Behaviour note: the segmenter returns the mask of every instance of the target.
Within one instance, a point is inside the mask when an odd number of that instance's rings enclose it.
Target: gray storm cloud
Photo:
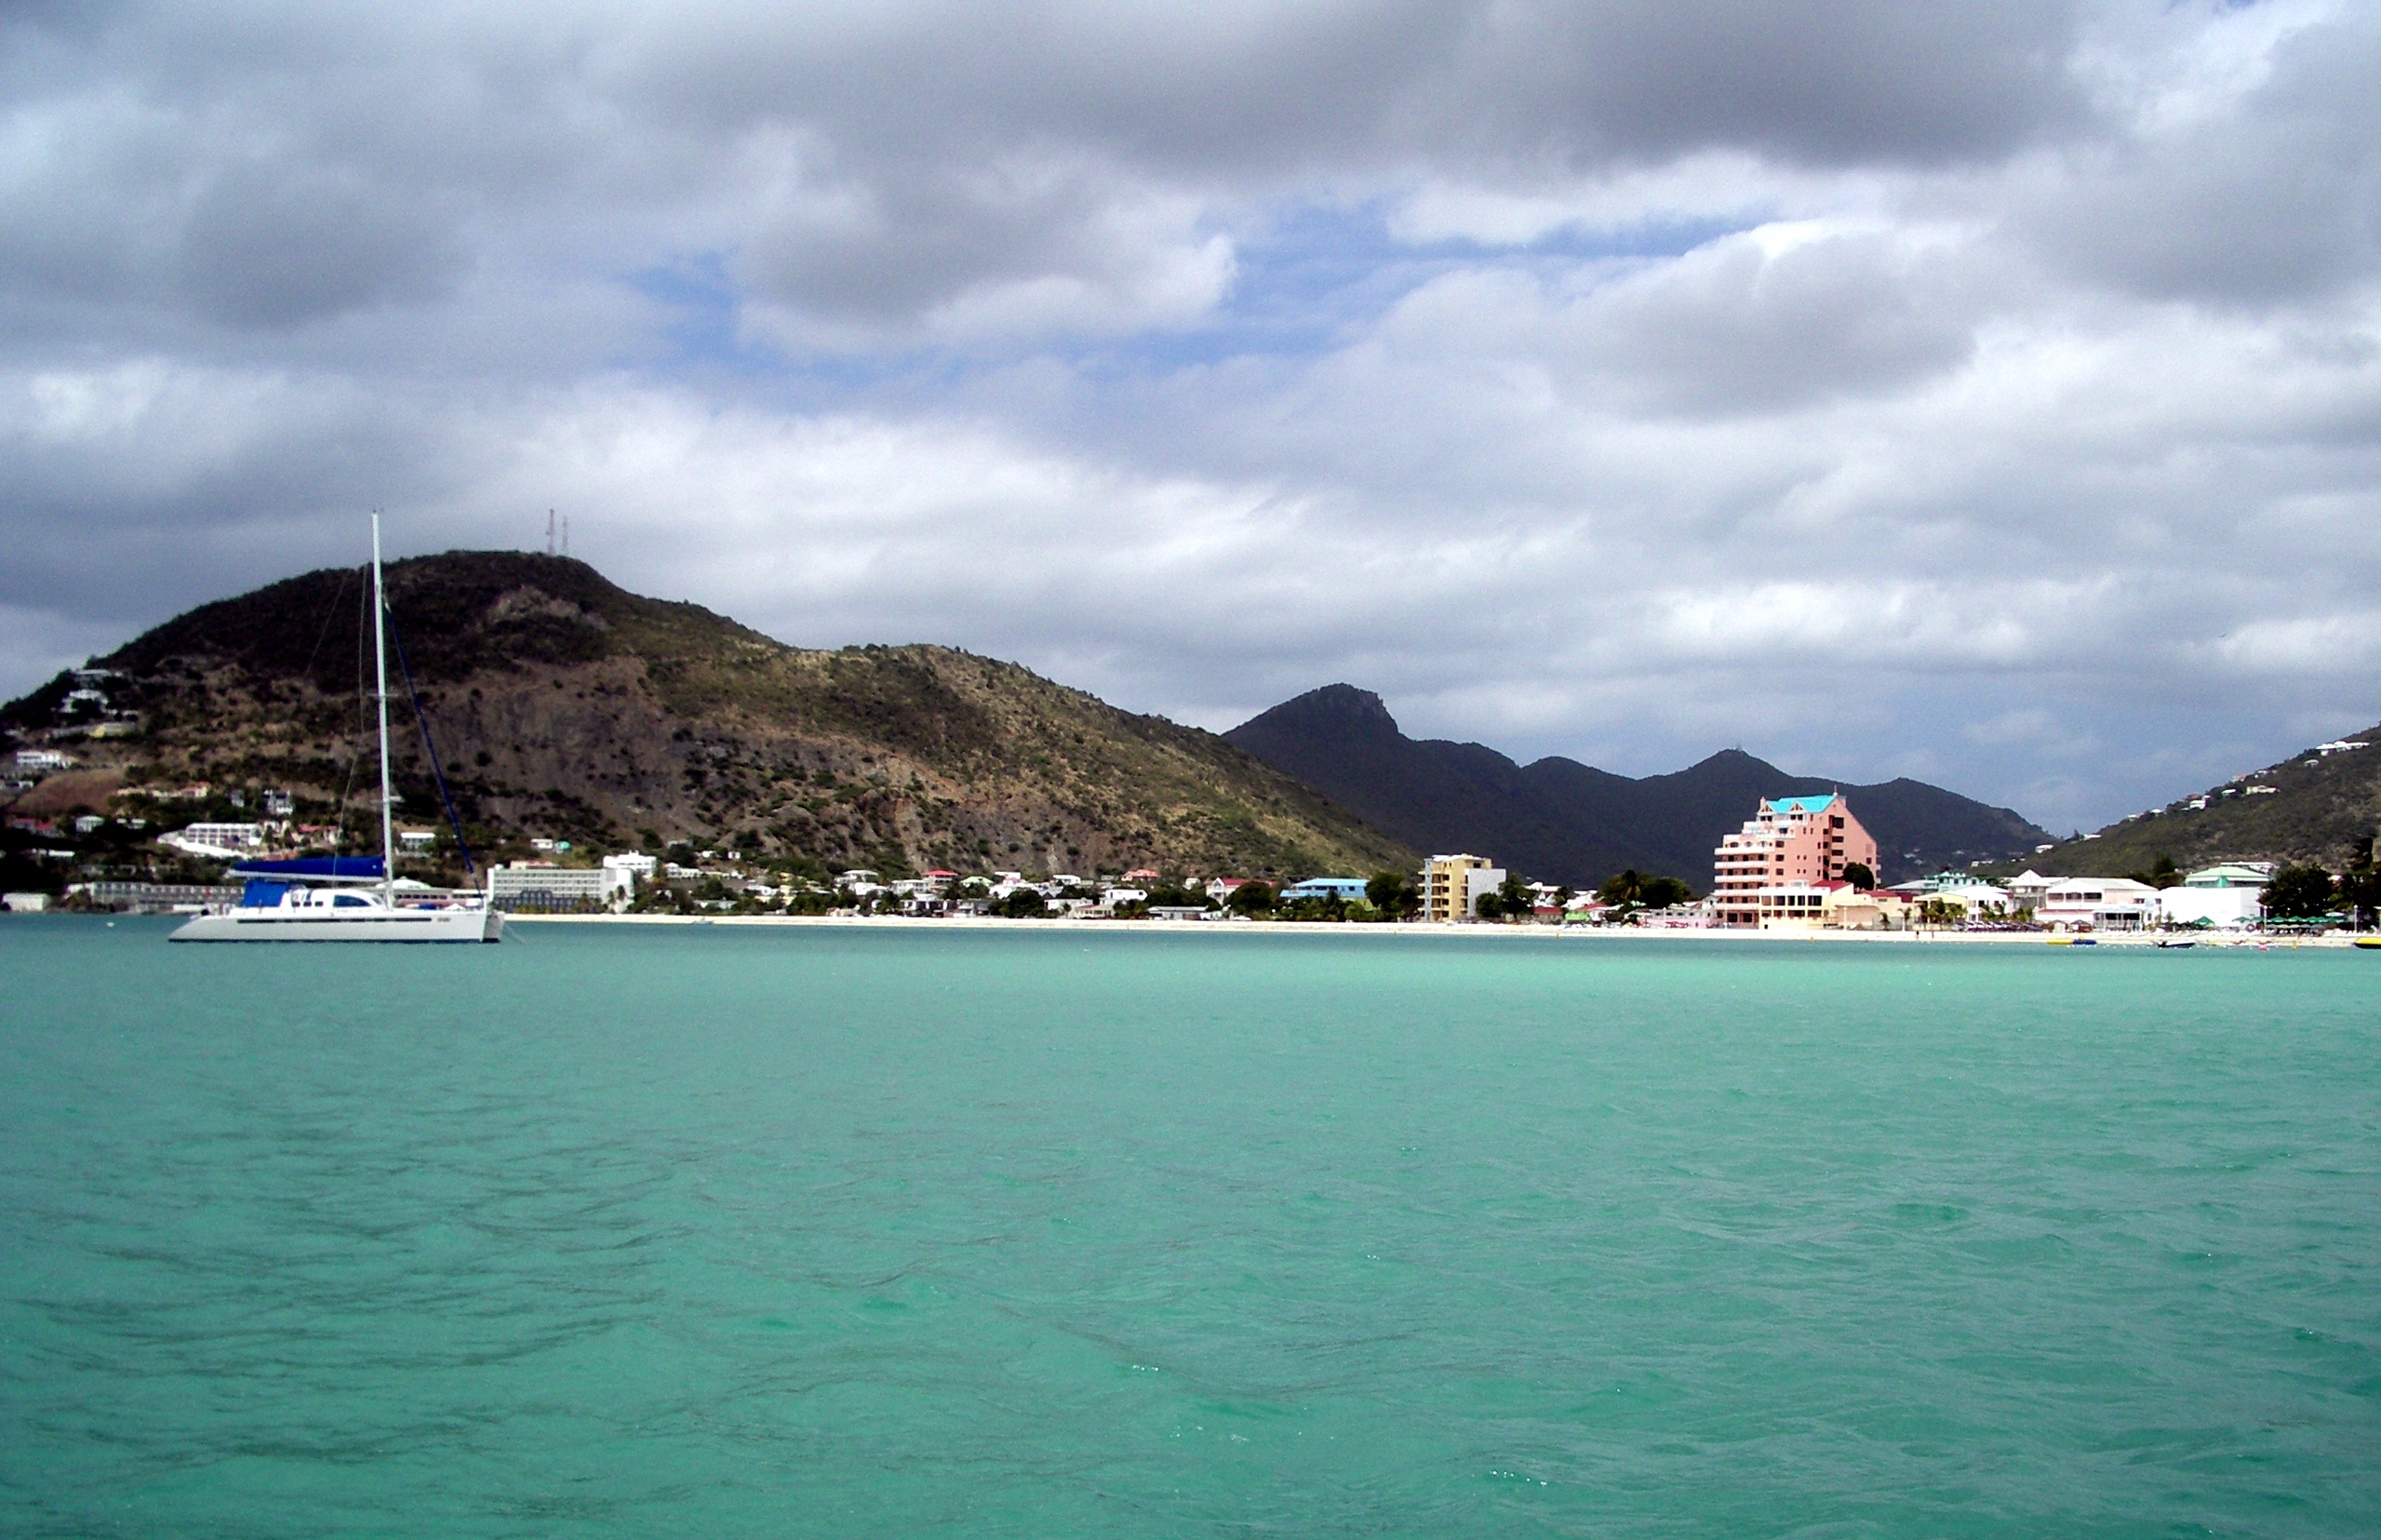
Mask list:
[[[1333,0],[1301,6],[423,7],[368,12],[273,5],[15,7],[0,16],[0,443],[11,559],[0,569],[0,685],[16,688],[117,635],[226,591],[353,554],[353,511],[383,504],[410,548],[528,542],[567,503],[588,553],[631,586],[699,598],[806,643],[926,636],[1021,657],[1137,706],[1218,725],[1333,676],[1381,688],[1413,727],[1647,770],[1740,740],[1813,770],[1931,773],[2054,821],[2092,822],[2381,714],[2368,688],[2381,554],[2379,33],[2355,6],[1412,4]]]

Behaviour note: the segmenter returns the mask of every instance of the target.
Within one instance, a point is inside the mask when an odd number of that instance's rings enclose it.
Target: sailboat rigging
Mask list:
[[[231,908],[194,917],[168,938],[178,942],[274,941],[439,943],[498,942],[502,935],[503,915],[492,906],[490,892],[410,896],[400,904],[395,875],[394,802],[386,666],[388,622],[378,513],[372,516],[372,603],[380,770],[381,853],[379,858],[337,856],[244,862],[230,874],[244,880],[242,898]],[[408,685],[427,742],[428,729],[407,666]],[[451,818],[454,811],[440,773],[440,790]]]

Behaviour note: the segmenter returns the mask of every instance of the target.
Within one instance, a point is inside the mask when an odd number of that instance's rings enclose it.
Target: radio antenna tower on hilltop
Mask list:
[[[569,521],[567,516],[561,517],[559,523],[559,542],[557,546],[556,511],[550,508],[546,534],[546,553],[549,556],[559,555],[568,557],[569,546]]]

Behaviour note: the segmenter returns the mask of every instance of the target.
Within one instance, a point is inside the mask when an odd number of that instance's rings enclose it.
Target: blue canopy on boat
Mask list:
[[[270,877],[287,880],[381,880],[385,874],[382,859],[378,856],[336,856],[247,861],[234,866],[232,876],[243,877]]]

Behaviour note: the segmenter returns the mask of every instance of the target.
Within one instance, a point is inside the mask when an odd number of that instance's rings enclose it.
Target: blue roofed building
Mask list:
[[[1278,896],[1278,902],[1285,904],[1310,900],[1338,899],[1343,902],[1365,901],[1368,879],[1359,877],[1318,877],[1308,878],[1285,888]]]

